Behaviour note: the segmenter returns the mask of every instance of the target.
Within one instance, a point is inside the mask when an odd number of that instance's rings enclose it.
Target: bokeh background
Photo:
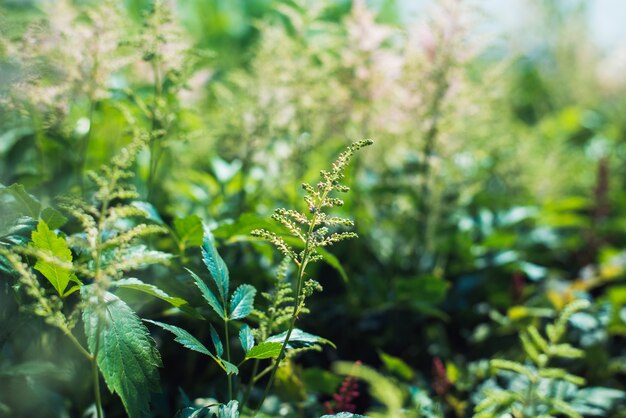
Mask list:
[[[618,0],[569,1],[231,0],[187,0],[158,2],[157,12],[152,1],[2,1],[0,5],[0,184],[19,183],[45,204],[54,206],[58,195],[90,192],[84,173],[106,163],[138,132],[152,132],[156,138],[135,163],[136,187],[167,224],[194,213],[212,228],[235,283],[253,283],[259,290],[270,288],[280,256],[267,244],[251,239],[249,231],[265,223],[275,207],[305,209],[299,184],[313,180],[352,139],[372,138],[376,143],[359,155],[347,176],[352,190],[339,214],[354,218],[360,238],[333,248],[334,257],[312,271],[325,290],[312,297],[300,327],[335,342],[337,348],[303,355],[279,387],[276,403],[284,402],[286,415],[298,413],[291,405],[304,405],[317,413],[336,388],[338,377],[329,371],[336,360],[360,361],[396,378],[416,396],[426,396],[448,416],[470,416],[480,386],[487,379],[485,360],[495,356],[519,356],[518,330],[578,296],[591,300],[594,308],[575,324],[574,337],[589,355],[573,366],[591,385],[624,389],[626,317],[626,30],[626,4]],[[0,374],[0,403],[9,416],[76,416],[89,407],[91,390],[64,339],[20,311],[5,278],[0,303],[0,371],[37,357],[55,365],[33,376]],[[155,398],[154,416],[173,416],[187,398],[221,398],[225,382],[214,367],[156,334],[164,358],[163,393]],[[183,267],[200,268],[199,249],[180,252],[174,241],[165,236],[149,244],[177,255],[169,267],[155,267],[137,274],[173,293],[201,303]],[[129,296],[134,307],[147,317],[164,315],[206,340],[209,330],[202,324],[157,302]],[[377,402],[363,389],[357,405],[361,413]],[[112,416],[122,410],[117,399],[106,398]]]

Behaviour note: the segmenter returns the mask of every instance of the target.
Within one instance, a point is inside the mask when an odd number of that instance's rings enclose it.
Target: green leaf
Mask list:
[[[325,262],[331,267],[335,269],[339,274],[345,283],[348,283],[349,279],[347,274],[338,258],[334,254],[320,247],[315,250],[322,256],[324,262]]]
[[[333,395],[341,384],[344,378],[324,369],[312,367],[314,368],[305,368],[302,373],[302,379],[306,387],[309,392],[316,392],[327,395]]]
[[[72,262],[72,254],[65,240],[59,237],[52,231],[48,227],[44,221],[40,220],[36,230],[32,234],[32,242],[34,247],[50,256],[58,259],[63,262]],[[34,268],[39,271],[48,280],[62,297],[70,280],[76,278],[69,268],[62,267],[55,263],[39,258]]]
[[[111,286],[122,288],[126,288],[136,290],[156,297],[169,303],[175,307],[179,307],[188,303],[188,302],[180,298],[171,296],[156,286],[154,285],[145,283],[136,278],[127,278],[113,282]]]
[[[392,356],[381,351],[379,351],[380,358],[388,371],[402,378],[407,381],[411,381],[414,377],[414,373],[410,366],[405,363],[402,359],[398,357]]]
[[[4,187],[0,189],[5,191],[12,195],[19,204],[22,210],[22,213],[27,215],[33,218],[38,218],[41,208],[41,204],[31,195],[27,193],[23,185],[16,183],[8,187]]]
[[[223,319],[226,320],[227,318],[224,308],[220,302],[204,281],[192,271],[188,269],[186,269],[191,275],[195,282],[197,286],[200,290],[204,298],[218,315]]]
[[[225,263],[215,248],[213,236],[208,228],[205,228],[202,248],[203,262],[207,267],[216,284],[223,303],[225,304],[228,299],[229,287],[229,273]]]
[[[324,415],[320,418],[367,418],[366,416],[347,412],[340,412],[340,413],[332,415]]]
[[[237,366],[225,360],[221,359],[222,366],[228,375],[234,374],[236,375],[238,374],[238,370]]]
[[[201,246],[203,243],[203,227],[201,218],[196,215],[191,215],[184,218],[176,218],[174,221],[174,228],[179,240],[185,247],[192,246]]]
[[[51,207],[47,207],[42,211],[40,215],[40,219],[44,221],[52,230],[57,229],[66,224],[68,220],[65,216],[55,209]]]
[[[512,371],[525,376],[532,380],[533,376],[533,371],[524,365],[523,364],[507,360],[499,359],[491,359],[490,362],[491,367],[495,369],[502,370],[507,370]]]
[[[242,319],[249,315],[253,309],[254,298],[257,290],[251,285],[243,284],[236,289],[231,298],[230,307],[230,319]]]
[[[160,356],[146,328],[132,309],[120,299],[106,291],[101,301],[97,300],[94,287],[91,285],[81,288],[81,294],[87,305],[83,312],[83,321],[89,349],[96,357],[98,366],[110,391],[119,395],[130,418],[138,418],[149,413],[150,392],[159,391],[159,379],[158,368],[162,366]]]
[[[134,201],[130,205],[144,211],[146,219],[147,219],[163,226],[164,222],[158,212],[158,211],[151,203],[143,201]]]
[[[222,357],[224,352],[223,345],[217,332],[213,326],[214,325],[210,325],[210,331],[211,339],[215,348],[217,356],[221,358]]]
[[[43,375],[58,376],[60,371],[61,371],[57,365],[51,362],[48,362],[35,360],[33,361],[29,361],[8,367],[0,369],[0,376],[26,376],[24,377]]]
[[[187,348],[209,356],[214,357],[212,353],[200,342],[193,336],[187,331],[179,327],[152,320],[144,319],[143,321],[156,325],[170,332],[176,336],[175,341]]]
[[[238,401],[232,400],[226,405],[220,405],[218,412],[218,418],[239,418],[238,405],[239,407]]]
[[[246,354],[246,358],[249,359],[255,358],[259,359],[276,358],[280,353],[282,347],[282,343],[278,342],[263,342],[258,345],[251,348]]]
[[[290,336],[287,348],[300,348],[309,347],[315,344],[328,344],[335,348],[336,348],[335,344],[328,340],[323,338],[303,331],[297,328],[294,328]],[[278,342],[282,344],[285,340],[288,331],[283,332],[283,333],[276,335],[267,338],[265,342]]]
[[[237,374],[238,371],[237,367],[230,363],[213,355],[206,347],[188,332],[185,330],[176,326],[171,325],[152,320],[144,319],[143,321],[156,325],[172,333],[176,336],[175,341],[189,349],[207,355],[217,362],[218,365],[229,374]]]
[[[254,337],[249,326],[245,323],[241,328],[239,332],[239,338],[243,349],[246,354],[250,349],[254,347],[255,343]]]

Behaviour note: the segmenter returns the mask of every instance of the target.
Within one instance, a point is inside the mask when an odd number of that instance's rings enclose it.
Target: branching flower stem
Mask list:
[[[282,345],[280,353],[274,363],[269,379],[265,388],[264,393],[253,415],[254,417],[258,412],[267,396],[275,378],[276,373],[285,354],[288,343],[296,323],[302,305],[301,301],[303,297],[302,292],[304,285],[304,280],[305,270],[310,259],[311,252],[314,248],[313,243],[313,235],[319,213],[322,205],[328,195],[332,189],[332,184],[329,184],[326,188],[313,211],[313,216],[310,223],[306,238],[305,246],[301,261],[294,258],[293,260],[298,267],[296,293],[294,303],[292,316],[287,333]]]

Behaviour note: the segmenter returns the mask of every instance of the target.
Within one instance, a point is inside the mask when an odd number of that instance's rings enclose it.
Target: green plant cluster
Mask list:
[[[487,33],[492,11],[479,1],[435,0],[413,17],[410,2],[351,0],[36,1],[0,3],[0,417],[290,417],[297,418],[626,417],[626,159],[624,55],[595,45],[588,22],[594,6],[584,1],[531,2],[520,6],[535,37],[512,32],[506,38]]]

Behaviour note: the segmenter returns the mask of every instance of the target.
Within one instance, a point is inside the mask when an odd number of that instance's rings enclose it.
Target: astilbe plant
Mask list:
[[[96,416],[103,416],[101,396],[99,386],[101,374],[109,389],[119,395],[129,416],[138,417],[149,411],[150,392],[159,390],[158,368],[161,364],[160,356],[147,330],[135,312],[112,291],[125,288],[146,293],[161,299],[179,308],[187,302],[169,295],[155,286],[127,276],[131,272],[155,263],[166,263],[170,255],[157,251],[149,250],[138,241],[155,234],[166,232],[164,228],[151,222],[149,208],[141,202],[131,202],[139,196],[128,180],[134,175],[129,170],[145,140],[138,138],[98,172],[90,172],[89,176],[96,187],[92,197],[88,202],[77,198],[64,198],[59,206],[79,222],[82,230],[66,238],[53,231],[43,219],[38,220],[37,230],[33,231],[30,245],[0,250],[27,295],[33,299],[30,311],[36,315],[44,317],[47,323],[61,330],[92,364]],[[41,284],[35,272],[24,260],[23,256],[35,257],[37,261],[34,267],[54,289],[54,294]],[[81,316],[87,341],[86,347],[75,334],[74,329]],[[78,301],[71,298],[75,291],[79,291]],[[49,223],[59,223],[58,219],[48,218]]]
[[[298,251],[291,246],[280,236],[275,233],[262,229],[251,231],[252,235],[261,238],[270,242],[297,266],[297,273],[295,279],[294,306],[291,319],[282,344],[281,350],[275,362],[262,399],[259,408],[268,393],[285,352],[299,315],[304,307],[306,298],[316,289],[321,287],[314,279],[306,277],[306,269],[309,263],[319,261],[322,257],[317,250],[343,240],[357,237],[355,232],[336,232],[330,229],[339,226],[354,226],[353,220],[331,216],[327,213],[328,209],[343,205],[343,201],[339,198],[332,196],[334,192],[349,192],[349,187],[341,184],[346,169],[354,153],[360,149],[373,143],[371,140],[362,140],[354,143],[338,156],[337,160],[333,163],[330,171],[321,170],[321,181],[314,186],[305,182],[302,186],[306,193],[304,199],[308,207],[307,213],[281,208],[277,209],[271,218],[283,225],[291,235],[300,241],[304,248]]]
[[[512,382],[508,388],[486,386],[482,392],[482,398],[475,408],[475,418],[484,418],[510,414],[515,417],[551,417],[557,415],[562,415],[574,418],[582,418],[585,412],[595,416],[603,409],[593,404],[599,401],[578,389],[586,384],[585,379],[570,372],[560,365],[563,360],[574,360],[583,358],[586,352],[563,341],[566,335],[568,321],[578,312],[591,306],[590,301],[579,299],[569,304],[562,310],[554,323],[547,323],[544,334],[534,325],[529,326],[519,335],[524,353],[524,361],[516,361],[501,359],[490,360],[492,370],[503,377],[508,376]],[[622,393],[611,393],[613,397],[609,404],[625,395]],[[608,389],[604,389],[610,392],[620,392]]]
[[[277,247],[286,258],[279,266],[275,290],[262,295],[270,302],[270,306],[263,310],[253,308],[256,290],[252,285],[242,284],[230,295],[230,280],[228,268],[216,249],[214,237],[209,229],[205,227],[202,249],[202,259],[213,281],[208,282],[194,272],[189,271],[202,296],[215,314],[223,320],[225,345],[214,327],[210,324],[211,338],[214,348],[213,352],[187,331],[176,326],[155,321],[148,321],[174,334],[177,342],[190,349],[208,355],[227,373],[229,402],[220,406],[237,412],[240,403],[235,399],[238,388],[232,376],[239,374],[239,368],[249,360],[254,360],[251,378],[243,395],[242,406],[246,407],[252,388],[260,379],[269,374],[265,390],[253,416],[258,412],[270,390],[281,362],[306,350],[317,349],[320,344],[333,344],[326,340],[294,327],[299,315],[308,312],[305,303],[306,298],[322,287],[314,279],[306,277],[306,269],[309,264],[322,258],[318,251],[339,241],[356,237],[355,232],[337,231],[337,227],[354,226],[353,221],[329,215],[327,210],[342,205],[344,201],[334,196],[334,192],[346,192],[350,189],[341,183],[346,169],[355,152],[373,142],[369,140],[362,140],[354,143],[339,155],[329,171],[321,170],[321,181],[315,185],[304,184],[307,213],[280,208],[271,217],[285,227],[292,239],[298,240],[302,249],[298,250],[287,242],[286,238],[274,232],[263,229],[252,230],[253,236],[269,241]],[[247,323],[239,324],[239,338],[245,357],[236,365],[231,355],[229,329],[231,322],[245,319],[252,314],[251,319],[258,324],[254,331]],[[212,411],[213,405],[197,408],[189,407],[182,411],[184,416]],[[297,268],[295,283],[288,283],[288,268],[292,262]],[[259,372],[260,361],[270,359],[271,363]],[[284,328],[287,323],[287,330],[278,334],[273,334]]]

